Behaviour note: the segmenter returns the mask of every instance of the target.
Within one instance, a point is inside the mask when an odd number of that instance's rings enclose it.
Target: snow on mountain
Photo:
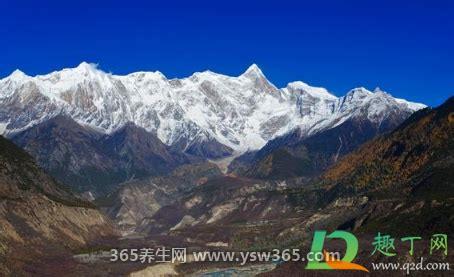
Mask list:
[[[137,72],[121,76],[103,72],[95,65],[84,62],[77,67],[31,77],[18,70],[0,81],[0,131],[7,135],[13,134],[45,121],[59,114],[68,115],[81,124],[109,133],[119,129],[127,123],[132,122],[157,135],[160,140],[169,145],[179,144],[189,148],[192,143],[203,143],[203,141],[216,141],[231,148],[236,152],[243,152],[249,149],[258,149],[271,139],[298,127],[308,135],[338,125],[350,117],[365,116],[370,120],[378,122],[390,112],[398,111],[411,112],[426,106],[398,99],[380,90],[373,92],[363,88],[353,89],[342,97],[337,97],[323,88],[313,87],[300,81],[289,83],[284,89],[279,89],[269,82],[257,65],[253,64],[241,76],[233,77],[215,73],[210,71],[198,72],[189,77],[180,79],[168,79],[160,72]]]

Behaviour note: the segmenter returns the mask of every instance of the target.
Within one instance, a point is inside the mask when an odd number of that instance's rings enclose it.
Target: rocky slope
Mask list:
[[[3,275],[26,276],[32,273],[26,270],[36,270],[31,267],[27,269],[28,264],[49,257],[56,253],[64,253],[70,250],[79,248],[111,236],[115,235],[114,231],[109,219],[104,216],[91,204],[81,199],[57,183],[37,166],[31,157],[8,140],[0,136],[0,267]]]
[[[222,174],[217,166],[210,163],[200,163],[181,166],[166,176],[140,179],[130,181],[119,185],[119,189],[96,201],[99,206],[113,219],[123,232],[124,234],[137,233],[137,227],[150,218],[163,206],[166,206],[176,202],[191,190],[205,183],[209,180]]]
[[[362,117],[351,118],[333,128],[321,131],[308,137],[300,128],[269,141],[263,148],[255,152],[249,152],[235,159],[229,167],[229,171],[235,174],[254,178],[271,179],[283,179],[301,176],[310,177],[314,177],[321,173],[345,155],[356,149],[362,144],[381,134],[391,131],[411,115],[411,113],[398,110],[391,111],[379,122]]]
[[[242,236],[237,233],[252,226],[266,226],[270,229],[274,229],[274,224],[284,218],[289,218],[297,214],[285,195],[280,192],[288,186],[284,183],[268,182],[252,179],[224,176],[209,179],[206,183],[194,188],[179,199],[162,207],[149,218],[139,223],[136,229],[142,233],[154,235],[160,234],[165,236],[182,238],[186,244],[196,243],[209,246],[232,246],[237,239],[246,240],[251,239],[249,235]]]
[[[252,249],[281,246],[298,245],[307,240],[314,230],[321,229],[333,230],[338,229],[352,230],[360,236],[374,235],[378,232],[391,232],[395,235],[443,233],[452,234],[454,221],[453,169],[454,163],[454,99],[450,99],[437,109],[425,109],[413,115],[393,131],[368,142],[352,153],[345,156],[319,178],[310,180],[294,178],[283,181],[270,181],[226,176],[212,179],[203,185],[195,188],[181,200],[161,208],[148,220],[142,222],[138,229],[153,234],[163,234],[180,238],[193,238],[186,243],[199,243],[244,249]],[[403,226],[402,222],[412,222]]]
[[[312,185],[289,194],[298,205],[323,206],[323,210],[318,215],[326,221],[340,216],[334,212],[336,207],[345,206],[342,214],[345,218],[332,227],[350,228],[360,232],[376,232],[377,228],[397,234],[408,232],[416,233],[445,232],[451,234],[454,229],[454,219],[452,215],[454,208],[454,177],[452,173],[454,168],[454,98],[450,98],[442,105],[435,109],[425,109],[417,112],[392,132],[367,143],[358,150],[346,156],[323,174],[320,180]],[[411,218],[411,226],[401,224]]]
[[[301,238],[315,229],[339,230],[338,229],[352,230],[360,241],[361,247],[356,261],[360,264],[367,265],[372,261],[384,261],[378,257],[370,255],[374,249],[370,242],[378,232],[385,233],[393,237],[405,236],[409,234],[417,234],[422,237],[421,243],[415,245],[415,256],[400,255],[408,251],[408,246],[396,242],[397,262],[418,262],[419,257],[428,257],[429,237],[437,233],[453,236],[454,224],[454,138],[454,99],[452,97],[437,109],[426,109],[416,113],[391,133],[367,143],[357,151],[348,155],[327,171],[321,179],[310,186],[293,190],[287,194],[294,204],[301,207],[320,207],[309,217],[302,217],[299,222],[281,232],[282,237],[295,234]],[[300,263],[285,263],[268,273],[259,276],[301,276],[307,274]],[[437,252],[432,255],[432,259],[453,263],[454,255],[449,252],[447,256]],[[426,276],[427,272],[415,272],[414,276]],[[445,271],[437,271],[434,275],[450,275]]]
[[[114,190],[119,183],[132,179],[166,174],[181,165],[202,160],[172,149],[163,143],[154,135],[131,123],[125,124],[122,128],[111,134],[103,134],[89,127],[80,125],[68,117],[59,115],[47,121],[30,128],[13,136],[12,140],[36,159],[39,165],[58,180],[79,191],[91,191],[96,195]]]
[[[67,115],[79,123],[109,134],[115,132],[130,121],[154,134],[164,143],[193,154],[211,158],[221,157],[232,153],[258,149],[277,136],[282,135],[296,128],[300,128],[305,135],[310,135],[326,129],[332,128],[351,118],[360,117],[375,122],[380,122],[391,113],[398,112],[410,113],[425,106],[394,98],[381,91],[373,93],[363,88],[354,89],[345,96],[336,97],[323,88],[312,87],[302,82],[292,82],[282,89],[277,88],[269,82],[257,66],[253,65],[238,77],[232,77],[208,71],[196,73],[186,79],[168,79],[159,72],[138,72],[123,76],[119,76],[103,72],[91,64],[81,63],[78,67],[54,72],[46,75],[31,77],[17,71],[0,81],[0,132],[9,136],[43,122],[60,114]]]

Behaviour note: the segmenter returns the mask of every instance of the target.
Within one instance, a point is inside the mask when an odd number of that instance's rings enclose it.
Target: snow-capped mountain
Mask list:
[[[334,127],[350,118],[365,117],[374,122],[380,123],[389,113],[402,111],[408,113],[426,106],[396,98],[378,89],[372,92],[364,88],[355,88],[342,97],[336,97],[325,89],[311,86],[300,81],[289,83],[285,88],[279,89],[269,82],[255,63],[237,78],[215,73],[210,71],[198,72],[189,77],[181,79],[167,79],[161,72],[138,72],[123,76],[115,75],[101,71],[94,65],[83,62],[77,67],[31,77],[17,70],[7,77],[0,80],[0,134],[12,135],[61,114],[69,116],[79,123],[106,133],[112,133],[130,122],[154,134],[167,145],[182,145],[183,149],[191,147],[192,144],[213,141],[231,148],[236,152],[258,149],[274,138],[299,127],[306,136]]]

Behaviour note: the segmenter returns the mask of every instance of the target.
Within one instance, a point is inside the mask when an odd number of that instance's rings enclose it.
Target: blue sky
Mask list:
[[[74,67],[82,61],[97,63],[101,69],[118,74],[123,74],[139,70],[159,70],[169,77],[185,77],[196,71],[210,70],[230,75],[239,75],[252,63],[257,63],[271,81],[281,87],[294,80],[302,80],[312,85],[323,86],[340,96],[351,88],[361,86],[373,89],[378,86],[396,96],[436,106],[454,93],[454,1],[354,1],[350,0],[338,1],[207,1],[38,1],[2,0],[0,12],[0,77],[8,76],[16,67],[30,75],[41,74],[67,67]]]

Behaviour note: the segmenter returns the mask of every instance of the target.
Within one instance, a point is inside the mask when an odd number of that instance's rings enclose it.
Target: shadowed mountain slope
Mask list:
[[[44,169],[57,179],[79,191],[91,191],[97,193],[103,193],[113,190],[117,184],[131,179],[166,174],[178,166],[183,164],[203,160],[171,149],[164,144],[154,135],[131,123],[127,124],[112,134],[104,135],[92,129],[80,125],[70,118],[63,116],[58,116],[16,135],[11,140],[31,154]]]
[[[65,253],[70,250],[80,248],[94,242],[115,235],[114,230],[109,220],[105,217],[90,203],[86,202],[65,188],[58,184],[38,167],[30,156],[11,142],[0,136],[0,269],[3,275],[27,276],[26,269],[28,263],[44,258],[43,253],[49,256],[56,253]]]
[[[369,120],[366,116],[349,119],[335,127],[309,136],[301,129],[297,129],[285,135],[270,141],[261,149],[254,153],[247,153],[242,157],[237,158],[230,167],[230,171],[240,175],[254,178],[269,179],[283,179],[301,176],[310,177],[314,177],[321,173],[343,156],[358,148],[363,143],[381,134],[391,131],[411,115],[409,113],[396,110],[391,113],[380,122],[376,122]]]

